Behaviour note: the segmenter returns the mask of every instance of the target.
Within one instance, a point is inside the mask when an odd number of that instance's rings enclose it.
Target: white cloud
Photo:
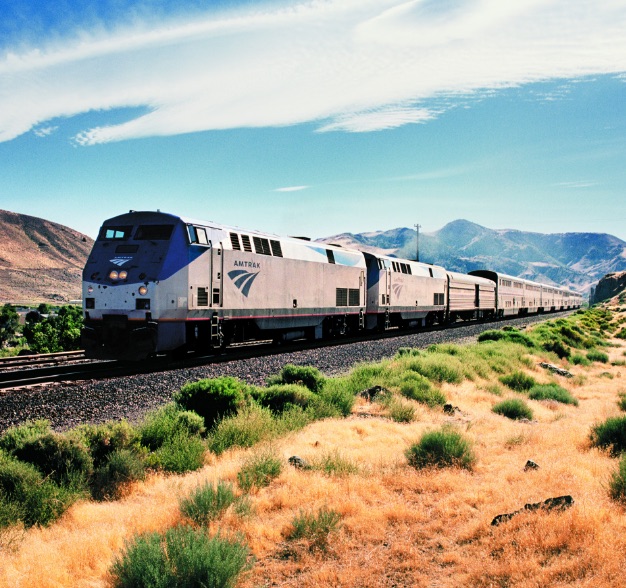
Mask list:
[[[578,189],[582,189],[594,187],[598,185],[598,183],[594,181],[588,181],[581,180],[577,181],[572,181],[560,182],[554,185],[560,187]]]
[[[310,186],[305,185],[301,185],[299,186],[294,186],[284,187],[278,188],[273,191],[277,192],[292,192],[301,191],[309,188]]]
[[[43,127],[40,127],[33,130],[34,134],[37,136],[42,138],[50,135],[57,131],[59,127],[57,126],[47,126]]]
[[[85,145],[142,137],[241,127],[281,126],[316,121],[321,131],[362,132],[424,122],[442,113],[428,107],[429,100],[475,92],[487,92],[540,80],[577,78],[598,74],[623,74],[626,70],[626,0],[526,0],[520,3],[497,0],[312,0],[283,8],[250,8],[229,17],[208,16],[186,24],[164,22],[160,28],[137,27],[100,37],[85,35],[62,46],[43,45],[27,53],[10,52],[0,59],[0,141],[10,140],[57,117],[70,117],[82,113],[132,107],[143,108],[143,113],[124,123],[85,129],[75,139]]]

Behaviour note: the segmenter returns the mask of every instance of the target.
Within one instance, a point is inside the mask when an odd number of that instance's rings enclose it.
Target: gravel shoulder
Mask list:
[[[392,357],[400,347],[422,348],[439,343],[452,343],[463,344],[475,342],[480,332],[508,325],[520,328],[552,318],[566,316],[570,313],[555,315],[532,316],[494,323],[471,323],[457,328],[438,331],[406,334],[391,338],[274,355],[179,370],[98,381],[75,382],[23,390],[0,392],[0,432],[29,420],[48,419],[55,430],[64,430],[82,424],[124,419],[134,422],[141,420],[146,413],[170,401],[173,393],[188,382],[228,375],[256,385],[263,385],[269,376],[278,373],[286,363],[315,366],[328,376],[344,373],[357,363],[379,361],[386,357]]]

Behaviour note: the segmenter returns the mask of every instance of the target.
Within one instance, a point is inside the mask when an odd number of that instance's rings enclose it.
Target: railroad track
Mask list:
[[[185,358],[176,360],[163,356],[142,362],[132,362],[93,360],[85,358],[83,351],[18,357],[0,359],[0,390],[30,387],[36,385],[44,385],[56,382],[103,379],[189,368],[262,356],[268,356],[288,352],[351,344],[364,341],[373,341],[401,336],[455,328],[476,323],[459,323],[452,325],[447,325],[415,330],[393,328],[382,333],[346,337],[332,340],[316,341],[295,341],[281,345],[273,345],[268,341],[260,341],[256,343],[236,344],[228,348],[225,353],[208,355],[190,354]],[[554,316],[558,316],[572,311],[563,311],[549,315],[543,315],[546,320]],[[495,319],[491,321],[482,321],[483,324],[493,323],[497,325],[503,319]]]

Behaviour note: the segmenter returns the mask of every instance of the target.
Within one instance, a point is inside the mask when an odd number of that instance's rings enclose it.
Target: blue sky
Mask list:
[[[131,209],[161,210],[270,232],[321,237],[346,231],[365,232],[418,224],[430,232],[459,217],[493,228],[512,228],[542,232],[607,232],[626,240],[626,0],[516,0],[316,0],[312,1],[118,0],[0,0],[0,208],[54,220],[93,236],[104,219]]]

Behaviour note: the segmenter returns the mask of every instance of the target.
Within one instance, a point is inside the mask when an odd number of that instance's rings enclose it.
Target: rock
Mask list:
[[[379,396],[379,395],[388,393],[388,390],[378,385],[372,387],[365,390],[361,391],[359,395],[364,398],[371,402],[373,400]]]
[[[524,470],[527,471],[531,469],[539,469],[539,465],[535,462],[532,460],[528,460],[525,465]]]
[[[626,272],[625,271],[606,274],[598,283],[593,292],[590,302],[591,304],[595,304],[611,298],[617,295],[626,288]]]
[[[288,459],[289,464],[298,469],[310,469],[310,465],[302,458],[296,455],[292,456]]]
[[[445,404],[443,408],[444,413],[447,414],[453,415],[457,412],[461,413],[462,411],[456,406],[451,405],[453,404]]]
[[[571,495],[558,496],[560,497],[549,498],[542,502],[526,504],[523,508],[513,512],[498,515],[492,520],[491,525],[496,526],[511,519],[516,515],[525,511],[532,511],[541,509],[549,511],[554,510],[562,511],[573,505],[574,501]]]
[[[570,378],[574,377],[572,373],[558,366],[544,362],[541,362],[539,365],[543,368],[548,370],[552,372],[565,377]]]

